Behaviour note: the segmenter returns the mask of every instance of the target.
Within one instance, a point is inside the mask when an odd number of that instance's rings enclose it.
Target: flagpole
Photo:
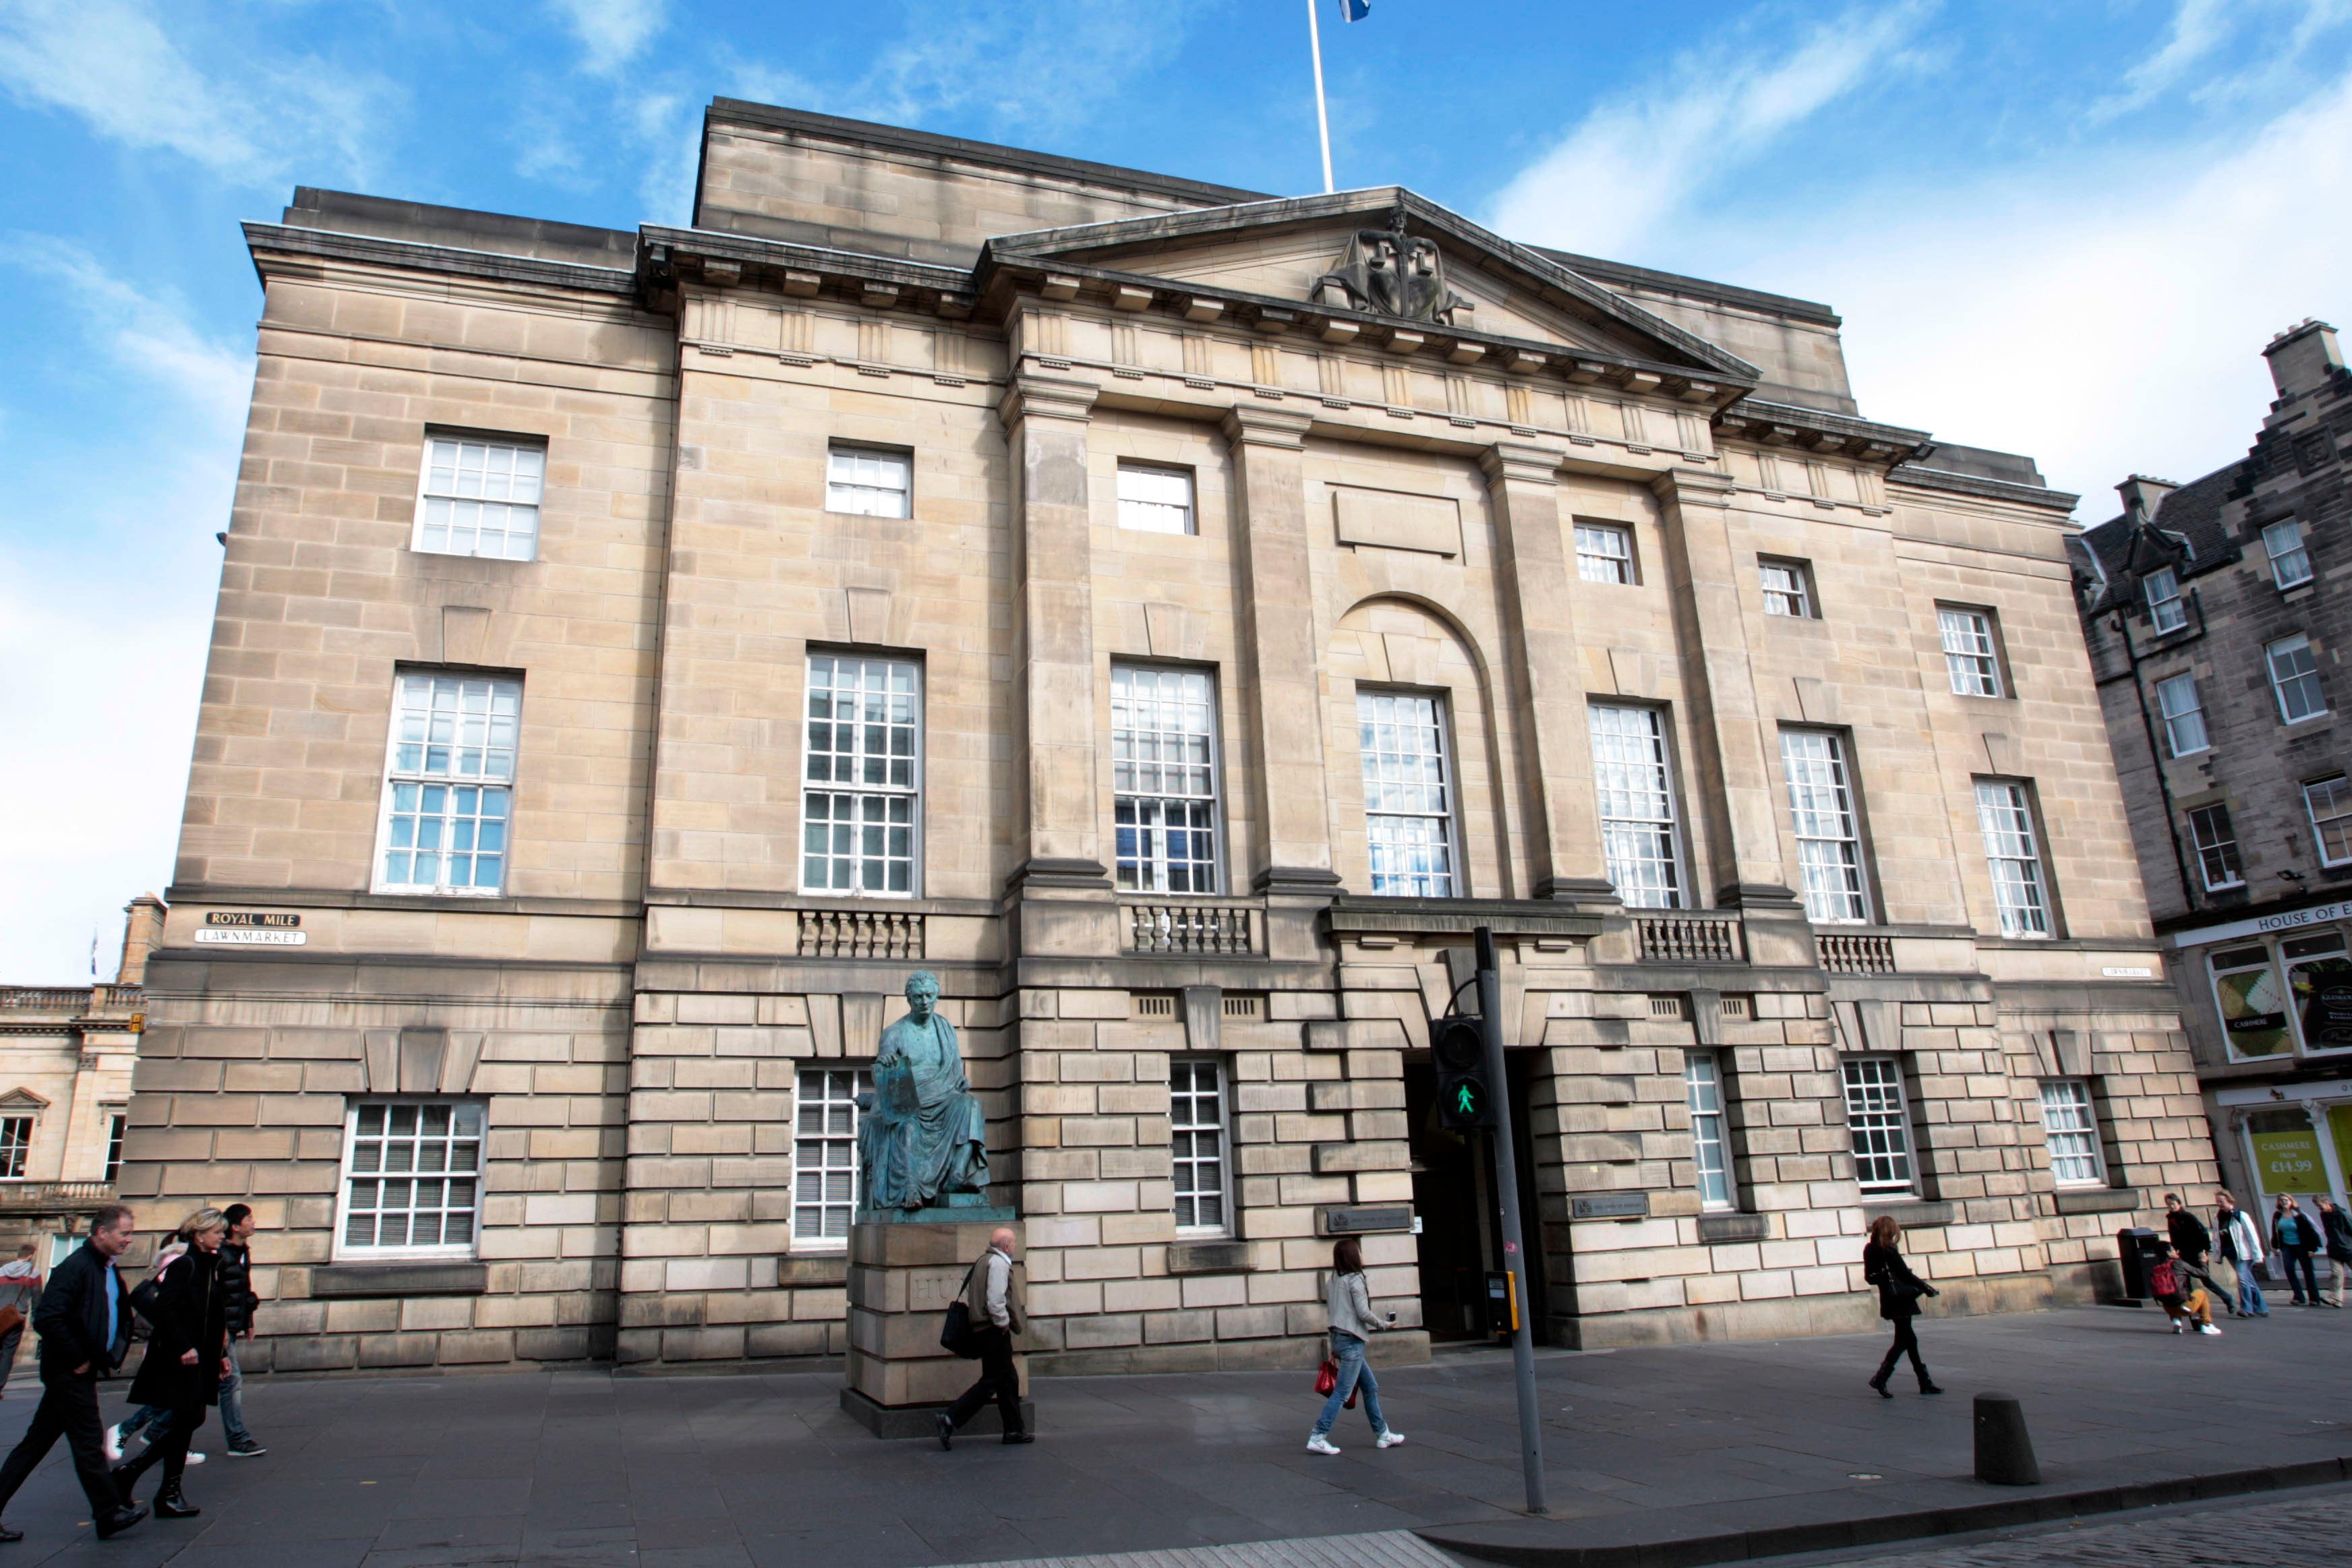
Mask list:
[[[1323,180],[1325,193],[1331,193],[1335,189],[1319,39],[1319,24],[1317,9],[1319,0],[1305,0],[1309,17]]]

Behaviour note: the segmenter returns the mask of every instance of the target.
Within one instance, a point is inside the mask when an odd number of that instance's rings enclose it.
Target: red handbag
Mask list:
[[[1335,1360],[1327,1356],[1322,1362],[1316,1379],[1315,1391],[1318,1395],[1327,1396],[1337,1388],[1337,1364]]]

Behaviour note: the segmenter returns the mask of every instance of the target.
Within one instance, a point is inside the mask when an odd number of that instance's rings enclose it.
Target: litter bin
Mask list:
[[[2166,1253],[2168,1242],[2156,1231],[2147,1228],[2124,1228],[2116,1233],[2122,1271],[2125,1300],[2136,1302],[2151,1298],[2147,1281],[2149,1270]]]

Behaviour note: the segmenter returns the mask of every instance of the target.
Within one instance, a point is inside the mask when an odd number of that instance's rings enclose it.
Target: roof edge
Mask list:
[[[860,142],[922,155],[945,157],[1016,172],[1096,182],[1108,181],[1133,189],[1155,192],[1206,205],[1224,205],[1271,199],[1271,194],[1121,166],[884,124],[716,96],[706,109],[706,124],[728,122]]]
[[[1630,287],[1653,287],[1726,304],[1748,306],[1835,329],[1843,326],[1843,318],[1828,304],[1636,266],[1534,245],[1524,246],[1597,281]]]

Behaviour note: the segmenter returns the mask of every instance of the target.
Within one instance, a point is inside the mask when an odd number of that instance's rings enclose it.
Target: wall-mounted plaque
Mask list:
[[[1573,1197],[1571,1204],[1571,1217],[1575,1218],[1640,1218],[1649,1215],[1649,1195],[1644,1191],[1598,1194]]]
[[[290,913],[243,911],[208,911],[205,925],[194,934],[197,944],[301,946],[307,944],[307,933],[300,930],[301,915]]]

